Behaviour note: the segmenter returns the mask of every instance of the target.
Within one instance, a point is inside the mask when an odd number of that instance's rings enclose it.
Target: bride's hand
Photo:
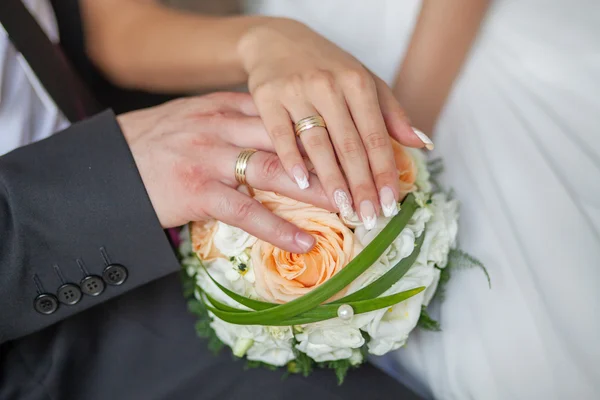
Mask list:
[[[250,30],[241,40],[238,48],[241,59],[249,77],[248,86],[270,137],[287,173],[302,188],[308,187],[308,172],[296,140],[294,124],[304,118],[319,115],[325,120],[327,128],[317,127],[301,132],[299,138],[306,154],[311,161],[330,201],[346,217],[351,217],[355,208],[368,229],[375,227],[376,215],[382,210],[387,217],[396,213],[399,194],[399,181],[389,135],[404,145],[412,147],[430,146],[431,142],[413,131],[388,86],[370,72],[357,60],[302,24],[288,19],[277,19]]]

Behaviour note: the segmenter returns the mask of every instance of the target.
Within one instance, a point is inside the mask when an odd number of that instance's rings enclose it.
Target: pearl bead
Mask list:
[[[354,311],[352,307],[351,306],[347,304],[343,304],[338,308],[337,313],[338,317],[343,320],[348,320],[352,319],[354,315]]]

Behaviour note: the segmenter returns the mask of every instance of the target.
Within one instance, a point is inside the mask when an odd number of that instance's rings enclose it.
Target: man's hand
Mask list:
[[[191,221],[197,221],[213,218],[238,227],[289,252],[306,253],[314,244],[314,238],[294,225],[274,215],[254,199],[236,190],[238,184],[234,177],[234,168],[238,154],[247,147],[270,151],[272,145],[249,95],[240,93],[219,93],[206,96],[176,100],[157,107],[124,114],[117,118],[128,143],[153,206],[161,223],[164,228],[179,226]],[[301,190],[286,174],[277,155],[266,151],[259,151],[250,158],[246,174],[248,184],[254,188],[271,191],[325,208],[332,208],[316,176],[311,178],[312,186],[306,190]]]

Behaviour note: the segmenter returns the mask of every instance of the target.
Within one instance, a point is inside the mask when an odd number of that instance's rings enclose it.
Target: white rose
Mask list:
[[[390,351],[395,350],[404,345],[410,333],[415,327],[420,316],[421,308],[424,298],[424,291],[404,301],[386,309],[378,310],[373,312],[374,319],[362,329],[370,334],[371,339],[368,345],[369,353],[376,355],[382,355]],[[392,286],[384,295],[388,295],[399,292],[422,286],[428,287],[433,282],[433,267],[425,265],[420,265],[416,264],[411,268],[401,280]]]
[[[213,319],[210,325],[214,330],[217,336],[221,342],[230,347],[234,346],[238,338],[240,331],[238,330],[239,326],[232,324],[226,322],[216,317],[211,313],[211,316],[213,316]]]
[[[351,358],[353,355],[353,349],[357,349],[361,347],[365,341],[359,329],[351,325],[345,323],[337,319],[328,321],[307,325],[302,332],[297,334],[296,338],[299,342],[296,346],[297,349],[305,353],[317,362],[338,360]]]
[[[433,270],[433,279],[431,283],[429,285],[424,292],[424,296],[423,303],[424,306],[428,306],[435,294],[439,283],[441,273],[440,269],[434,267]]]
[[[411,148],[405,148],[409,153],[412,157],[415,163],[417,170],[417,175],[415,181],[415,183],[419,190],[427,193],[431,192],[432,188],[430,181],[430,173],[427,167],[427,158],[422,150]]]
[[[381,263],[390,268],[397,264],[402,259],[411,254],[414,249],[415,237],[414,232],[410,229],[405,228],[385,251],[380,258]],[[372,230],[367,230],[362,226],[357,227],[355,231],[355,235],[363,246],[368,245],[385,227],[391,219],[389,218],[378,218],[376,226]]]
[[[446,266],[449,252],[451,248],[455,247],[458,228],[458,202],[455,200],[448,201],[444,194],[439,193],[432,196],[432,201],[429,207],[433,212],[433,216],[426,225],[426,236],[422,248],[421,254],[419,255],[418,262],[423,263],[427,262],[442,268]]]
[[[217,336],[223,343],[232,348],[234,354],[238,357],[246,356],[249,360],[261,361],[274,366],[283,366],[295,358],[292,346],[293,333],[290,328],[237,325],[228,323],[215,317],[210,325],[214,329]]]
[[[433,212],[427,208],[418,208],[400,234],[385,251],[377,262],[374,264],[350,285],[348,293],[352,293],[371,283],[380,277],[401,260],[407,257],[413,252],[416,238],[420,236],[425,228],[425,223],[431,219]],[[392,218],[378,218],[377,224],[372,230],[368,231],[362,226],[358,226],[355,231],[355,235],[363,246],[369,244],[383,229]]]
[[[224,255],[228,257],[234,257],[238,256],[255,243],[257,239],[241,229],[219,222],[218,223],[218,227],[213,240],[215,247]]]
[[[406,227],[412,230],[416,237],[420,237],[423,232],[425,228],[426,223],[432,218],[433,214],[432,210],[426,206],[417,209],[409,221]]]
[[[249,360],[261,361],[274,366],[283,366],[295,358],[294,352],[292,346],[293,333],[290,327],[265,327],[262,335],[256,338],[252,347],[250,347],[246,355]]]

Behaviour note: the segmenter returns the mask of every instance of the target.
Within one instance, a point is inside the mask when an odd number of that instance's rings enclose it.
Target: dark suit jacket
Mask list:
[[[261,370],[243,371],[243,363],[234,361],[229,351],[213,356],[194,332],[194,317],[186,311],[177,274],[179,265],[155,214],[125,140],[112,112],[105,112],[40,142],[16,150],[0,158],[0,399],[106,400],[121,399],[312,399],[415,398],[410,392],[369,365],[350,374],[345,385],[337,388],[332,371],[319,370],[308,379],[294,376],[282,381],[280,372]]]

